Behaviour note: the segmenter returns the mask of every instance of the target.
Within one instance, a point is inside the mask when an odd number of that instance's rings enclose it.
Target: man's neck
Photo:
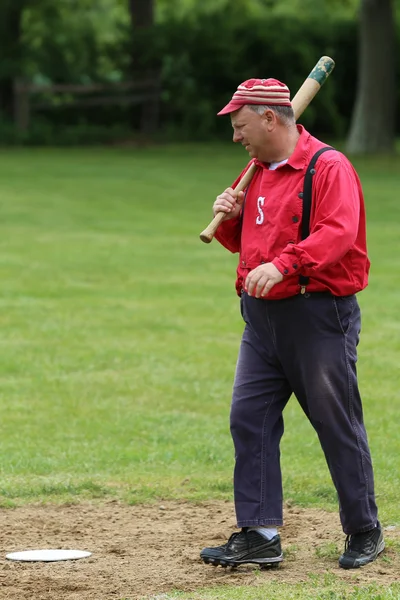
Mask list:
[[[269,156],[267,160],[261,158],[262,162],[274,163],[278,163],[288,159],[293,153],[295,149],[300,136],[299,132],[296,125],[287,129],[287,133],[283,138],[281,142],[275,149],[273,155]]]
[[[293,153],[296,147],[300,134],[298,131],[296,126],[289,128],[288,133],[283,145],[277,149],[273,162],[280,162],[284,160],[289,158]]]

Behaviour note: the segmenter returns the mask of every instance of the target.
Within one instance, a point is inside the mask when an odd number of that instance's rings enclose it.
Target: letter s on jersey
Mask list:
[[[264,205],[265,197],[259,197],[257,201],[258,215],[256,219],[256,223],[257,225],[261,225],[264,221],[264,214],[262,208]]]

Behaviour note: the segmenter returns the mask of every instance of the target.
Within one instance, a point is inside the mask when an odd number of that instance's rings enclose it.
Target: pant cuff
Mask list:
[[[353,535],[359,533],[364,533],[369,531],[377,527],[378,523],[379,522],[374,522],[376,523],[372,523],[361,528],[357,528],[357,530],[344,530],[344,533],[347,535]]]
[[[271,526],[282,526],[284,521],[280,518],[273,518],[271,519],[263,519],[255,520],[237,521],[237,526],[240,528],[244,527]]]

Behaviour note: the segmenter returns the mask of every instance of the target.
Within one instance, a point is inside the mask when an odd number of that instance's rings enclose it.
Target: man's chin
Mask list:
[[[253,148],[250,146],[246,146],[245,149],[248,153],[251,158],[257,158],[257,155]]]

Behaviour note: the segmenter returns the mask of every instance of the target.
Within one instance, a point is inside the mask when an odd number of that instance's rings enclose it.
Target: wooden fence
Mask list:
[[[71,84],[38,85],[18,80],[14,83],[14,119],[18,130],[24,132],[29,130],[32,114],[36,110],[44,109],[49,110],[67,107],[82,107],[116,105],[141,105],[140,130],[144,133],[148,133],[157,128],[158,122],[161,87],[158,79],[153,77],[148,79],[108,84],[91,84],[87,85]]]

